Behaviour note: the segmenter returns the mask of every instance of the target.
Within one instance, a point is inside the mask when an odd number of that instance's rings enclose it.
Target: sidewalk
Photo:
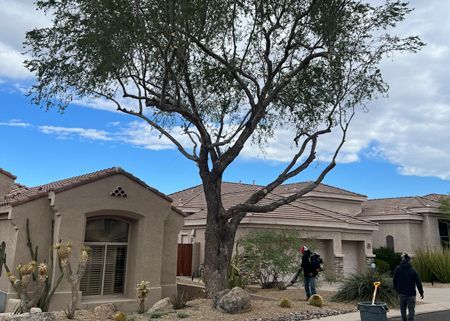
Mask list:
[[[423,301],[418,297],[417,301],[418,303],[422,302],[422,304],[416,304],[416,314],[420,314],[448,310],[450,310],[450,288],[446,288],[424,287],[424,291],[425,297]],[[334,316],[320,318],[321,321],[360,321],[360,312],[352,313]],[[396,317],[400,316],[400,311],[396,309],[392,309],[388,314],[388,318]]]

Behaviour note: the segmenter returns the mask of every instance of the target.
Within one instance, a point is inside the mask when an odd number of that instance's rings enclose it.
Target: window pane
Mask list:
[[[129,224],[123,221],[111,219],[96,219],[94,220],[88,220],[86,227],[86,232],[85,241],[88,242],[128,242],[128,232]]]
[[[83,296],[90,295],[101,295],[101,291],[104,261],[104,246],[90,246],[91,250],[91,255],[90,255],[86,271],[80,283],[80,290]]]
[[[127,251],[127,246],[122,246],[108,245],[107,248],[106,260],[105,269],[105,276],[103,293],[104,295],[113,294],[123,293],[124,291],[125,275]]]

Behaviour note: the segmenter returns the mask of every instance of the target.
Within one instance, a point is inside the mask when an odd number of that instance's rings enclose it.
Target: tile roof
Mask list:
[[[441,194],[433,193],[423,196],[423,197],[431,200],[440,202],[442,200],[450,200],[450,195],[448,194]]]
[[[292,219],[304,221],[318,221],[323,222],[346,223],[373,226],[376,224],[357,217],[336,212],[312,205],[300,200],[298,200],[280,207],[273,211],[266,213],[248,213],[248,217],[287,220]],[[185,220],[201,220],[206,219],[206,202],[202,188],[202,184],[170,195],[178,206],[186,213],[192,213]],[[222,201],[225,209],[245,201],[257,190],[263,186],[237,183],[224,182],[222,185]],[[282,196],[276,193],[271,193],[263,200],[259,204],[263,205],[282,197]]]
[[[420,208],[429,208],[438,209],[440,205],[438,201],[426,196],[413,196],[411,197],[404,197],[390,198],[374,199],[366,201],[362,205],[362,212],[360,215],[361,217],[368,216],[386,215],[405,214],[409,214],[413,213],[413,210]]]
[[[175,205],[180,206],[196,207],[205,204],[202,184],[195,186],[169,195],[174,201]],[[241,192],[256,191],[263,187],[262,185],[247,184],[231,182],[222,182],[222,194],[233,194],[242,202],[247,199],[248,195]],[[319,184],[312,192],[320,192],[330,194],[345,196],[363,197],[366,198],[366,196],[361,194],[355,193],[325,184]],[[292,194],[304,188],[310,182],[301,182],[297,183],[284,184],[277,187],[274,191],[275,194]]]
[[[9,172],[1,168],[0,169],[0,174],[2,174],[9,177],[14,180],[17,178],[16,176]]]
[[[19,184],[15,184],[12,191],[6,196],[4,201],[0,203],[0,206],[5,205],[18,205],[42,197],[47,196],[50,191],[57,192],[61,192],[76,187],[110,176],[118,174],[124,175],[135,181],[141,185],[162,197],[171,202],[172,199],[154,188],[147,185],[146,183],[119,167],[114,167],[90,173],[65,179],[34,187],[29,187]]]

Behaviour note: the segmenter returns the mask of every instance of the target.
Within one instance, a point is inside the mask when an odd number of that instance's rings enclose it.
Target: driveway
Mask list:
[[[431,313],[420,314],[415,316],[415,321],[441,321],[450,320],[450,310],[446,310],[448,311],[444,311]],[[391,318],[388,320],[393,321],[401,321],[401,317],[397,317],[395,318]]]

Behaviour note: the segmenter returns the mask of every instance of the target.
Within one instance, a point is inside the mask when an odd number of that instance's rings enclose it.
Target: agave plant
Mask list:
[[[392,278],[385,274],[378,275],[373,273],[372,271],[367,270],[363,272],[352,274],[345,278],[344,279],[342,284],[339,288],[337,293],[332,297],[332,301],[346,302],[357,301],[371,301],[373,294],[374,287],[373,285],[374,281],[378,281],[381,283],[377,293],[377,301],[381,301],[385,302],[389,305],[398,305],[398,297],[394,287]]]

